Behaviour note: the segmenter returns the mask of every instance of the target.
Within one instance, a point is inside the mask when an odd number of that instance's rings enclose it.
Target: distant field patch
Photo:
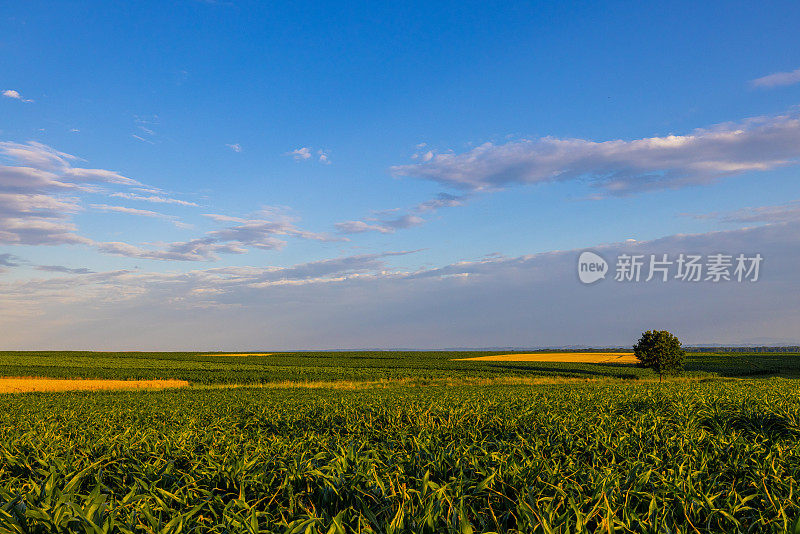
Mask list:
[[[210,353],[208,354],[201,354],[204,356],[210,356],[231,357],[240,357],[263,356],[269,356],[275,353]]]
[[[121,390],[158,389],[188,387],[189,381],[172,379],[166,380],[117,380],[95,379],[58,379],[38,377],[0,377],[0,393],[51,392],[76,391]]]
[[[514,362],[547,362],[570,363],[605,363],[634,364],[639,362],[632,353],[622,352],[565,352],[561,353],[531,353],[494,355],[457,359],[457,361],[491,361]]]

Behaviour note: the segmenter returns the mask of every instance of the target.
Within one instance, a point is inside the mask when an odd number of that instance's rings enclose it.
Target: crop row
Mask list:
[[[773,379],[652,384],[394,388],[353,391],[328,389],[274,390],[255,388],[133,393],[22,395],[0,397],[0,532],[669,532],[786,532],[800,514],[797,483],[800,476],[800,400],[792,380]]]
[[[599,364],[524,362],[482,362],[453,360],[477,354],[466,352],[341,352],[319,353],[279,353],[263,356],[220,356],[198,353],[102,353],[80,352],[0,352],[0,376],[37,376],[61,378],[148,379],[168,378],[188,380],[194,383],[257,383],[281,381],[408,379],[429,380],[513,376],[548,376],[638,378],[652,376],[652,371],[619,364]],[[695,353],[688,356],[685,369],[690,375],[747,376],[800,376],[800,354],[731,354]]]

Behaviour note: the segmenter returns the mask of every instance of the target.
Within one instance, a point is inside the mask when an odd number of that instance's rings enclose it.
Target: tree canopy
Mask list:
[[[659,331],[651,330],[643,333],[641,337],[634,347],[634,354],[639,361],[641,366],[653,369],[661,378],[665,374],[677,374],[682,371],[685,358],[685,353],[680,342],[676,336],[665,330]]]

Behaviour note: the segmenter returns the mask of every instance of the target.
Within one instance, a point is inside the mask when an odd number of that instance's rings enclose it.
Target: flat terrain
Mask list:
[[[520,362],[549,362],[572,363],[604,363],[627,364],[637,364],[638,360],[631,352],[558,352],[553,353],[541,352],[536,353],[517,353],[480,356],[461,359],[455,359],[462,361],[497,361]]]
[[[57,379],[37,377],[0,377],[0,393],[47,392],[81,391],[120,390],[153,389],[158,389],[186,387],[190,384],[184,380],[118,380],[96,379]]]
[[[651,371],[617,363],[452,361],[487,353],[298,353],[240,357],[186,353],[83,353],[0,353],[0,368],[42,376],[141,380],[151,376],[191,382],[189,387],[161,390],[123,391],[35,392],[0,396],[0,532],[210,532],[346,533],[587,532],[794,532],[800,515],[800,390],[797,384],[799,354],[691,354],[684,377],[666,379],[662,385]]]
[[[15,377],[84,378],[135,380],[172,379],[186,380],[193,384],[249,384],[286,382],[407,380],[419,383],[512,377],[556,377],[640,379],[653,376],[651,371],[611,361],[597,363],[546,361],[501,361],[471,360],[477,358],[514,354],[507,351],[446,351],[424,352],[398,351],[265,353],[249,352],[237,357],[212,353],[157,353],[139,352],[37,351],[33,352],[0,352],[0,376]],[[692,377],[710,376],[737,377],[800,376],[800,353],[715,353],[688,353],[685,374]],[[527,351],[523,354],[556,354],[551,351],[539,353]]]
[[[209,353],[210,355],[222,357],[250,357],[269,356],[274,353]]]

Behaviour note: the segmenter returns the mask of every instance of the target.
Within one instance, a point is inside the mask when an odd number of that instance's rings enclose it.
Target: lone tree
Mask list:
[[[658,373],[662,382],[664,374],[677,374],[682,371],[686,352],[681,348],[681,344],[677,337],[667,331],[659,331],[651,330],[643,333],[637,344],[633,346],[635,356],[640,361],[640,366],[650,368]]]

